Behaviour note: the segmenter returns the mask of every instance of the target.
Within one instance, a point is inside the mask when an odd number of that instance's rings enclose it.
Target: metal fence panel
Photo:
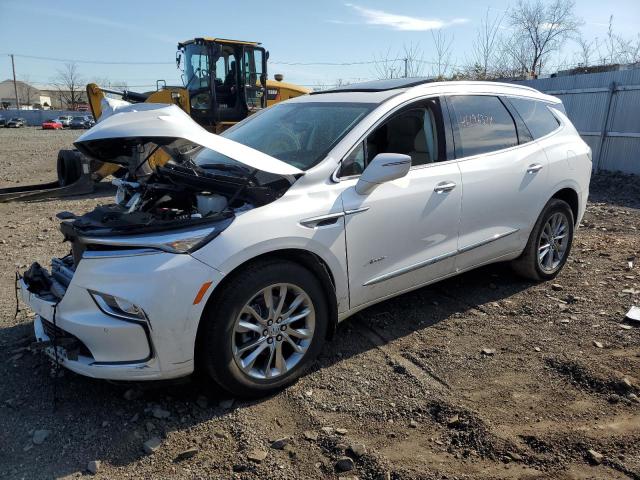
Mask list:
[[[556,96],[562,100],[568,115],[587,144],[592,148],[594,159],[594,168],[629,173],[640,174],[640,69],[627,70],[578,75],[574,75],[514,82],[532,87],[543,92]]]
[[[579,132],[599,132],[602,126],[602,117],[600,113],[606,108],[608,97],[608,91],[603,92],[576,94],[557,95],[562,101],[569,117],[572,121]]]
[[[615,93],[608,130],[614,132],[624,132],[629,133],[640,132],[640,88],[636,90],[620,91]],[[630,108],[633,104],[636,108]]]
[[[601,170],[620,171],[627,173],[631,173],[640,175],[640,160],[637,153],[640,152],[640,138],[618,137],[609,137],[605,139],[603,147],[603,158],[600,166]]]

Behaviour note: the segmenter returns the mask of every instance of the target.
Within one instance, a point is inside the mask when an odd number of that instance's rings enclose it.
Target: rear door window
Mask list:
[[[455,144],[457,158],[466,157],[504,149],[518,145],[518,138],[514,119],[498,97],[494,96],[466,95],[449,97],[449,103],[452,108],[453,122],[457,134]]]
[[[559,127],[559,122],[551,112],[546,104],[540,101],[511,97],[509,100],[520,115],[535,139],[545,136],[555,130]]]

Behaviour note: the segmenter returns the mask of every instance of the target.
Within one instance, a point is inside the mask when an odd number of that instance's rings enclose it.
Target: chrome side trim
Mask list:
[[[81,257],[84,259],[113,258],[127,257],[156,254],[161,253],[161,251],[156,249],[146,248],[139,249],[131,249],[115,250],[93,251],[86,250]]]
[[[345,211],[345,215],[351,215],[360,213],[368,211],[371,208],[367,206],[368,207],[362,207]]]
[[[369,280],[362,285],[367,286],[373,285],[421,268],[427,266],[434,264],[457,255],[458,251],[453,251],[409,266],[375,277]]]
[[[418,263],[375,277],[365,282],[362,286],[368,286],[376,284],[410,272],[439,262],[460,254],[486,245],[495,241],[517,233],[520,229],[515,229],[508,232],[497,234],[488,239],[460,248],[455,251],[446,253]]]
[[[327,214],[300,220],[299,224],[304,227],[309,228],[317,228],[318,224],[329,220],[337,219],[341,218],[345,216],[345,212],[337,212],[335,213]]]
[[[458,253],[464,253],[474,249],[488,244],[516,233],[520,230],[519,229],[515,229],[510,231],[498,234],[493,235],[491,238],[478,242],[469,245],[458,249]]]

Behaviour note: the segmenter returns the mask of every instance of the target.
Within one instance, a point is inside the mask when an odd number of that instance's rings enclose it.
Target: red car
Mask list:
[[[58,129],[62,130],[63,128],[63,124],[56,120],[51,119],[53,120],[46,120],[46,121],[42,123],[42,129]]]

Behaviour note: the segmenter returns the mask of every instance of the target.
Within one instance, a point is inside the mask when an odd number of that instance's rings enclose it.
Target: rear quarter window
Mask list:
[[[552,132],[558,128],[560,124],[556,117],[552,114],[547,104],[543,102],[539,101],[512,97],[509,99],[512,104],[525,123],[535,140]]]

